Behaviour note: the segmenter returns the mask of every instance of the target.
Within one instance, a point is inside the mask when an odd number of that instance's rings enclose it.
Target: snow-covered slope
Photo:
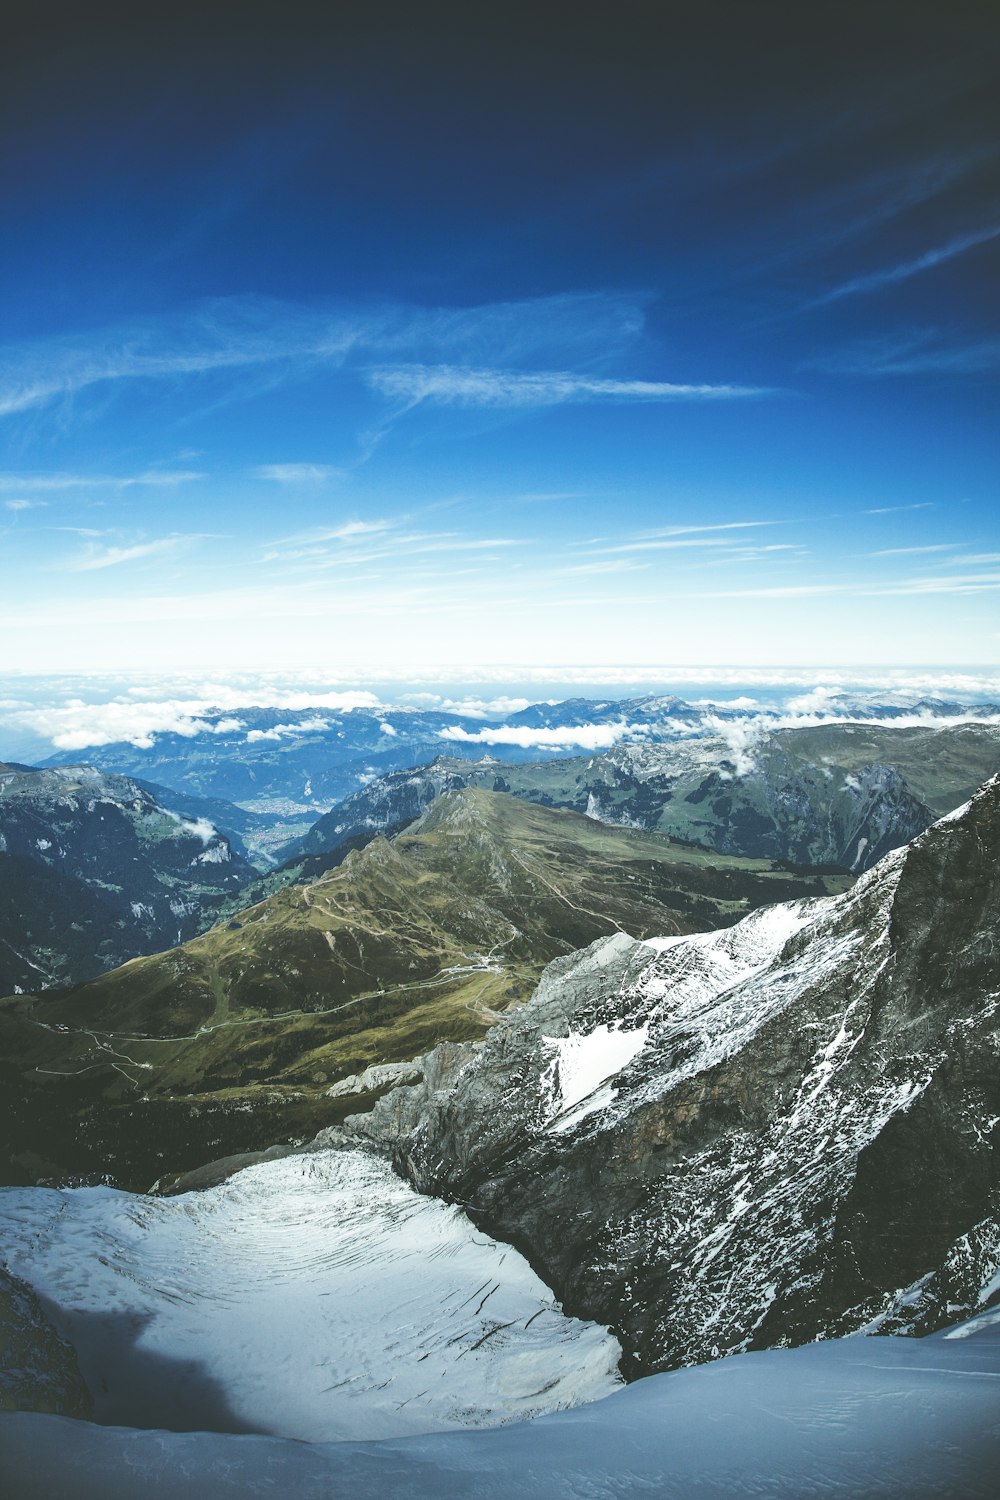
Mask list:
[[[0,1191],[0,1258],[41,1297],[60,1333],[74,1346],[100,1422],[139,1426],[262,1432],[311,1441],[398,1436],[455,1427],[493,1425],[594,1400],[616,1388],[619,1345],[604,1327],[564,1317],[549,1291],[516,1252],[476,1231],[461,1210],[420,1196],[380,1161],[354,1152],[328,1152],[258,1165],[211,1191],[163,1200],[103,1188]]]
[[[639,1381],[597,1403],[493,1431],[453,1432],[375,1443],[303,1444],[262,1437],[130,1431],[30,1413],[0,1415],[0,1479],[19,1500],[256,1500],[287,1496],[301,1500],[654,1500],[995,1500],[1000,1462],[1000,1338],[995,1328],[964,1339],[847,1339],[737,1358]]]

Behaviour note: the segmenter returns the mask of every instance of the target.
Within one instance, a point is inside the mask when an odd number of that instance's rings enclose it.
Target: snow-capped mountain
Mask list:
[[[394,1090],[346,1128],[382,1148],[422,1190],[465,1203],[484,1226],[522,1248],[573,1312],[614,1326],[636,1373],[863,1329],[926,1333],[993,1298],[1000,1283],[1000,1230],[995,1183],[1000,1094],[1000,976],[996,948],[1000,798],[999,777],[957,812],[878,864],[845,895],[765,909],[724,932],[642,943],[617,935],[549,966],[531,1003],[500,1021],[477,1048],[453,1049],[416,1084]]]

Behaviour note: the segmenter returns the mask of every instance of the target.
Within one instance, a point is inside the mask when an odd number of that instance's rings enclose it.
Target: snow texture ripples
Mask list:
[[[619,1344],[603,1326],[564,1317],[552,1294],[517,1252],[477,1231],[462,1210],[416,1194],[383,1161],[355,1152],[330,1151],[259,1164],[209,1191],[167,1199],[139,1197],[107,1188],[7,1189],[0,1193],[0,1259],[40,1294],[60,1332],[75,1346],[100,1422],[125,1426],[266,1433],[312,1441],[396,1437],[466,1426],[489,1426],[560,1410],[607,1395],[618,1386]]]

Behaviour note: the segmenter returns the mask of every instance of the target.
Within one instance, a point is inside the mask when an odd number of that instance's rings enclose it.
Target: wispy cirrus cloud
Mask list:
[[[747,530],[782,524],[782,522],[775,520],[743,520],[721,523],[716,523],[677,525],[644,531],[639,535],[643,538],[673,537],[694,534]]]
[[[1000,369],[1000,340],[963,335],[962,330],[945,333],[935,328],[901,330],[878,338],[861,340],[827,352],[806,362],[802,367],[838,374],[875,378],[893,376],[951,375],[977,375]]]
[[[706,597],[731,598],[793,598],[826,595],[840,595],[869,598],[921,595],[978,594],[1000,590],[1000,571],[949,575],[930,575],[891,582],[820,582],[788,586],[757,587],[715,591]]]
[[[874,557],[881,557],[902,556],[924,554],[939,554],[960,549],[962,543],[939,543],[932,544],[880,549],[870,554]]]
[[[305,545],[323,545],[335,542],[353,542],[358,539],[388,532],[399,525],[398,521],[387,518],[364,520],[354,518],[333,527],[321,527],[308,529],[277,540],[271,544],[274,549],[290,546],[295,547]]]
[[[524,544],[524,538],[492,535],[483,536],[456,530],[418,529],[411,514],[394,518],[350,519],[334,526],[310,528],[273,541],[266,548],[260,561],[271,564],[286,564],[297,570],[308,572],[328,572],[340,570],[352,585],[380,577],[379,564],[390,564],[393,576],[401,577],[411,572],[418,562],[430,558],[467,554],[471,560],[481,558],[485,564],[491,557]],[[362,579],[356,570],[363,565],[376,565],[373,573]],[[454,582],[460,575],[455,566],[448,565],[449,578]]]
[[[558,356],[575,361],[613,355],[629,348],[643,331],[645,296],[596,291],[452,308],[393,303],[362,306],[346,304],[306,305],[252,297],[230,297],[201,303],[165,317],[140,319],[87,334],[27,342],[0,350],[0,416],[27,412],[98,387],[151,381],[181,383],[257,369],[278,382],[321,369],[331,371],[365,360],[414,357],[467,361],[486,352],[501,365],[532,364]],[[273,479],[286,465],[271,465]]]
[[[853,278],[836,286],[805,304],[803,310],[817,308],[849,297],[866,294],[902,282],[966,253],[970,250],[1000,238],[1000,225],[991,225],[952,239],[912,259]]]
[[[742,534],[758,529],[787,523],[775,520],[748,520],[720,523],[675,525],[641,531],[618,539],[595,537],[570,544],[575,548],[605,556],[636,553],[711,550],[743,556],[799,550],[799,543],[764,544]]]
[[[599,378],[562,371],[516,371],[487,367],[413,364],[371,370],[367,380],[376,391],[413,407],[423,403],[477,407],[509,408],[548,406],[570,403],[605,401],[630,401],[725,400],[774,394],[766,388],[723,384],[691,384],[644,380]]]
[[[230,298],[208,303],[170,317],[135,321],[97,333],[23,344],[3,350],[4,379],[0,384],[0,416],[29,411],[64,397],[73,397],[95,386],[143,381],[176,381],[254,366],[307,361],[341,362],[362,336],[370,336],[379,319],[377,314],[352,318],[253,299]]]
[[[54,493],[77,490],[126,490],[136,487],[173,487],[205,479],[205,473],[199,471],[155,469],[132,475],[103,475],[61,472],[0,473],[0,492],[15,490],[33,493]],[[32,502],[19,502],[20,508],[26,508]]]
[[[167,537],[125,546],[111,545],[105,546],[89,543],[84,551],[63,565],[72,572],[88,572],[173,553],[186,548],[200,538],[190,535],[172,535]]]
[[[886,585],[870,592],[886,595],[931,594],[973,594],[1000,590],[1000,571],[964,574],[948,576],[932,576],[905,580],[898,584]]]
[[[866,508],[861,514],[872,515],[884,515],[926,509],[935,508],[934,502],[916,502],[901,505]]]

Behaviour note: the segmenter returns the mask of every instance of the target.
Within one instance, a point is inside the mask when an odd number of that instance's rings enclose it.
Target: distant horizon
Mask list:
[[[670,667],[659,670],[623,666],[614,677],[606,667],[564,669],[522,666],[490,671],[484,668],[408,677],[366,671],[230,674],[199,672],[157,675],[148,673],[10,674],[0,677],[0,760],[39,759],[58,751],[77,750],[85,760],[87,748],[117,743],[152,745],[159,736],[176,732],[193,739],[208,731],[206,717],[222,714],[224,723],[242,710],[276,712],[291,733],[309,712],[336,714],[361,709],[376,713],[432,712],[469,720],[468,743],[482,738],[484,751],[503,757],[503,738],[494,741],[476,724],[500,722],[530,706],[581,700],[600,708],[650,697],[677,698],[698,712],[736,712],[769,728],[801,726],[850,718],[851,711],[881,706],[893,709],[893,723],[931,726],[956,722],[954,716],[917,707],[922,701],[940,701],[965,713],[970,721],[1000,723],[1000,673],[887,668],[878,674],[865,669],[735,668]],[[631,731],[624,721],[616,735],[585,733],[567,743],[596,750],[630,739]],[[537,731],[540,753],[570,753],[546,741],[547,732]]]

